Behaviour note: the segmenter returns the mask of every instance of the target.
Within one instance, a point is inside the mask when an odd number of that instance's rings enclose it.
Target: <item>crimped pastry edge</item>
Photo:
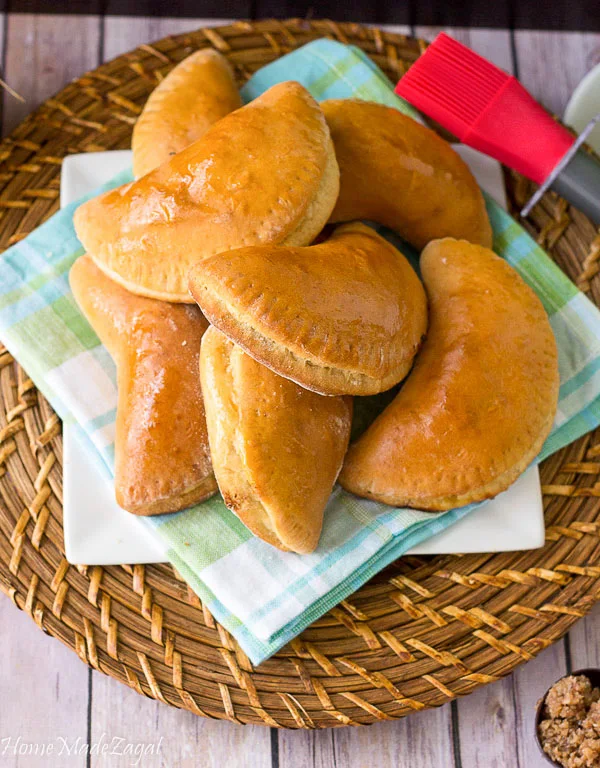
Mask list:
[[[371,500],[380,502],[389,506],[404,507],[430,512],[443,512],[462,507],[467,505],[492,499],[509,488],[525,471],[539,453],[552,428],[554,420],[554,413],[552,413],[537,439],[530,449],[520,461],[487,483],[472,490],[467,493],[449,496],[432,496],[418,499],[381,493],[374,493],[364,486],[353,485],[350,479],[346,477],[343,467],[337,482],[347,491],[357,496]]]
[[[315,358],[308,357],[302,358],[287,348],[267,338],[249,324],[235,317],[234,307],[214,296],[203,286],[204,295],[211,297],[209,302],[196,298],[209,322],[256,360],[283,377],[291,380],[303,387],[319,394],[330,396],[349,395],[371,395],[386,391],[405,378],[412,366],[418,351],[384,379],[378,379],[359,373],[321,365]],[[264,354],[261,350],[268,350],[268,354]]]
[[[149,502],[128,500],[128,495],[119,486],[117,477],[115,480],[115,497],[118,505],[129,513],[141,516],[150,516],[177,512],[202,502],[213,496],[219,488],[213,473],[212,473],[193,486],[183,489],[176,498],[159,498]]]

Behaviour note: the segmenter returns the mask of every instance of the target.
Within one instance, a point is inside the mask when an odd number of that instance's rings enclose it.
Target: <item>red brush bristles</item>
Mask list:
[[[445,118],[445,127],[462,140],[462,134],[469,129],[478,116],[489,104],[510,76],[447,35],[442,32],[418,61],[409,70],[398,85],[397,92],[408,100],[430,98],[432,104]]]
[[[573,143],[573,138],[569,132],[553,120],[513,76],[509,75],[448,35],[441,33],[399,82],[395,92],[450,131],[462,141],[512,167],[541,184]]]

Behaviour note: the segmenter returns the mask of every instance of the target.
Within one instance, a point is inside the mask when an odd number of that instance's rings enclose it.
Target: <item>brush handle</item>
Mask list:
[[[550,187],[593,221],[596,225],[600,225],[600,163],[596,158],[582,150],[578,150]]]

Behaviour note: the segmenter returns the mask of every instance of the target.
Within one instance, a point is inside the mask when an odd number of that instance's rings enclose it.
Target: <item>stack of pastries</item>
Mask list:
[[[506,489],[537,455],[552,426],[558,395],[557,347],[540,300],[509,265],[491,251],[492,234],[482,195],[467,166],[442,138],[392,108],[357,100],[316,101],[295,81],[277,85],[243,107],[229,65],[219,53],[203,49],[182,62],[157,87],[135,125],[132,143],[135,180],[83,204],[75,213],[75,227],[86,252],[71,268],[70,283],[77,302],[117,364],[119,389],[115,449],[117,502],[131,513],[147,515],[178,511],[221,491],[224,502],[256,536],[281,549],[308,554],[318,545],[326,505],[336,480],[349,492],[391,505],[439,511],[490,498]],[[401,383],[396,396],[356,442],[350,445],[353,398],[376,395]],[[362,220],[385,224],[421,252],[420,278],[404,255]]]

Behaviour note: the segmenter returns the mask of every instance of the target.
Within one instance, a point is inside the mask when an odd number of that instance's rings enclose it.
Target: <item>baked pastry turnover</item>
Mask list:
[[[369,219],[389,227],[420,250],[433,239],[444,237],[462,238],[491,248],[492,232],[481,192],[469,168],[449,144],[429,129],[393,108],[367,101],[345,99],[323,101],[321,105],[331,131],[340,170],[340,194],[331,218],[332,222]]]
[[[306,554],[314,550],[320,537],[324,510],[341,466],[349,439],[351,422],[351,402],[349,398],[324,397],[304,389],[272,372],[247,355],[215,328],[211,326],[203,337],[200,358],[201,381],[205,399],[210,445],[216,477],[225,503],[255,535],[280,549]]]
[[[176,511],[200,502],[215,493],[217,488],[211,465],[203,401],[198,373],[200,340],[208,324],[197,307],[179,306],[133,295],[104,275],[88,256],[83,256],[76,261],[70,272],[70,284],[77,303],[116,363],[118,374],[118,398],[115,446],[115,486],[117,503],[129,512],[140,515],[152,515]]]
[[[350,492],[396,506],[407,506],[428,510],[445,510],[490,498],[507,489],[537,456],[551,428],[557,407],[559,381],[556,344],[545,310],[535,293],[505,261],[486,248],[450,238],[429,243],[421,255],[422,275],[429,298],[430,318],[429,333],[412,371],[396,398],[349,450],[340,478],[341,485]]]
[[[192,302],[187,285],[187,275],[191,267],[208,256],[242,246],[266,243],[308,245],[322,229],[335,205],[339,187],[339,173],[329,131],[320,108],[304,87],[292,81],[274,86],[250,104],[222,118],[197,141],[144,177],[86,202],[75,213],[74,222],[78,236],[92,259],[107,275],[136,294],[177,302]]]
[[[236,250],[206,259],[190,272],[190,290],[209,320],[257,360],[281,375],[321,394],[374,394],[388,389],[406,376],[426,331],[427,313],[425,292],[416,274],[404,256],[373,230],[359,223],[340,226],[329,239],[312,247],[256,246]]]
[[[134,176],[140,178],[201,137],[210,126],[229,113],[241,107],[242,103],[231,69],[226,59],[214,49],[208,48],[197,51],[183,60],[162,80],[150,95],[133,129],[132,142]]]

